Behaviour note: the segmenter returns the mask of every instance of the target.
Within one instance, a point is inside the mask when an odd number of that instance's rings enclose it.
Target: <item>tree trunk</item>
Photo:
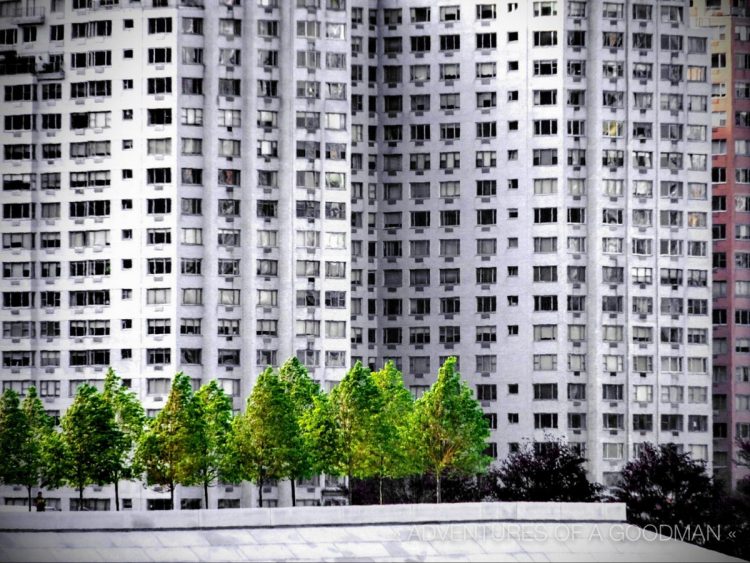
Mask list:
[[[174,487],[175,489],[174,483],[170,483],[170,510],[174,510],[175,509],[174,498]]]
[[[441,500],[442,495],[441,490],[441,471],[436,471],[436,503],[440,504],[442,499]]]
[[[292,506],[296,508],[296,481],[294,477],[291,477],[290,481],[291,485],[291,492]]]
[[[384,456],[381,455],[380,463],[381,461],[380,469],[378,477],[379,481],[379,504],[382,505],[383,503],[383,484]]]
[[[260,479],[259,477],[258,490],[259,494],[258,501],[258,505],[261,509],[263,506],[263,480],[262,473]]]
[[[78,489],[79,493],[79,502],[78,511],[82,511],[83,507],[83,493],[84,487],[81,483]]]
[[[28,509],[30,513],[32,510],[32,487],[30,484],[28,487],[27,485],[28,499]]]
[[[116,507],[116,511],[120,511],[119,492],[119,479],[116,475],[114,482],[115,498]]]
[[[205,503],[204,508],[207,509],[209,508],[208,503],[208,481],[204,480],[203,486],[204,490],[204,501]]]
[[[348,476],[348,502],[350,506],[353,505],[353,478],[351,473],[349,473]]]

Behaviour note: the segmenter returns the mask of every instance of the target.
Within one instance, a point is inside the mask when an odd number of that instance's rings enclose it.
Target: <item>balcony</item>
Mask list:
[[[45,20],[45,9],[42,7],[38,7],[30,5],[23,6],[19,2],[16,6],[7,4],[0,12],[0,17],[4,19],[8,18],[13,23],[20,26],[29,25],[36,25],[43,24]]]
[[[61,64],[57,61],[51,61],[37,64],[34,72],[38,80],[42,81],[47,80],[60,80],[64,78],[65,74]]]

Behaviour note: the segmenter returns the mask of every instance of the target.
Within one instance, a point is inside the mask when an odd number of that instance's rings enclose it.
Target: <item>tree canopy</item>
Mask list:
[[[435,384],[415,402],[411,434],[414,441],[413,447],[421,467],[434,474],[436,482],[436,501],[441,503],[441,477],[447,472],[458,474],[474,474],[484,472],[490,462],[490,458],[484,454],[489,433],[488,423],[480,406],[474,398],[470,389],[461,379],[456,369],[456,357],[449,357],[441,367]]]
[[[227,447],[232,427],[232,420],[233,414],[231,398],[226,394],[216,381],[212,381],[201,387],[195,396],[198,418],[203,422],[199,427],[201,432],[197,441],[197,448],[195,452],[195,464],[198,474],[198,480],[203,487],[205,507],[208,507],[208,488],[219,479],[221,475],[228,472],[227,466],[228,462]]]
[[[414,474],[419,470],[413,460],[413,452],[410,448],[409,423],[414,405],[413,395],[404,386],[402,374],[390,360],[381,370],[372,373],[373,380],[380,396],[380,408],[376,421],[376,437],[374,443],[374,451],[376,458],[380,504],[383,502],[382,486],[384,478],[399,478]]]
[[[74,401],[62,418],[62,440],[65,462],[65,481],[79,491],[78,510],[83,510],[83,489],[90,484],[102,485],[110,482],[122,460],[122,445],[124,438],[123,432],[117,427],[114,413],[111,406],[93,386],[85,384],[78,388]]]
[[[32,505],[32,488],[38,486],[57,486],[62,480],[52,469],[48,453],[53,431],[52,420],[45,412],[34,387],[30,387],[22,404],[17,393],[9,388],[0,396],[0,483],[21,485],[26,488],[29,511]]]
[[[190,379],[184,373],[178,373],[175,377],[165,406],[149,424],[140,441],[136,453],[138,465],[144,469],[146,481],[149,485],[157,485],[168,488],[171,504],[174,509],[174,490],[177,484],[191,485],[197,482],[197,455],[203,422],[199,416]]]
[[[284,479],[290,477],[296,455],[296,451],[301,445],[301,437],[291,398],[284,392],[284,385],[272,368],[267,368],[258,378],[247,402],[246,411],[234,419],[231,446],[231,452],[235,474],[258,485],[259,489],[259,506],[262,506],[263,484],[269,479]]]
[[[334,475],[339,475],[338,469],[339,465],[338,461],[343,447],[342,442],[342,432],[329,394],[320,394],[313,399],[313,407],[304,413],[300,423],[301,435],[305,449],[310,454],[311,468],[313,472],[318,474],[323,473]]]
[[[487,429],[482,412],[450,361],[443,366],[434,387],[416,403],[404,384],[402,375],[392,361],[375,373],[358,362],[326,393],[296,357],[285,362],[278,371],[268,368],[258,377],[242,413],[234,415],[233,402],[215,379],[194,392],[192,380],[182,372],[175,375],[164,407],[151,419],[146,418],[139,400],[112,369],[108,370],[101,393],[91,385],[83,384],[62,420],[61,431],[56,430],[32,387],[21,406],[17,395],[7,391],[0,404],[0,454],[0,480],[25,484],[30,492],[33,486],[69,484],[79,490],[79,508],[84,508],[83,489],[90,484],[115,484],[115,503],[119,511],[119,481],[140,478],[148,485],[158,485],[169,491],[173,509],[175,486],[203,486],[204,505],[208,508],[208,488],[218,481],[237,482],[248,479],[259,486],[261,505],[264,482],[289,479],[294,503],[296,482],[317,475],[348,476],[350,485],[354,479],[378,479],[379,499],[383,503],[383,482],[417,477],[427,471],[440,478],[445,474],[472,475],[486,467],[484,452]]]
[[[114,423],[120,434],[120,439],[112,445],[112,454],[113,462],[106,482],[114,485],[116,510],[120,510],[119,491],[119,482],[124,479],[129,480],[135,478],[138,474],[138,467],[135,461],[135,449],[143,433],[145,425],[145,416],[142,405],[134,393],[122,384],[122,380],[117,375],[112,368],[109,368],[106,375],[102,397],[111,410],[114,418]]]
[[[340,383],[335,386],[331,393],[331,401],[334,415],[338,423],[340,438],[338,442],[340,446],[338,464],[334,469],[337,474],[364,479],[378,474],[378,453],[375,446],[378,437],[378,418],[383,406],[381,395],[369,369],[357,361]]]
[[[646,442],[634,459],[625,464],[616,496],[622,502],[626,503],[630,522],[640,525],[653,524],[662,524],[682,526],[699,525],[709,522],[718,493],[717,486],[706,472],[705,463],[691,459],[690,454],[680,452],[675,444],[666,444],[656,445]]]
[[[296,482],[301,479],[308,478],[314,474],[313,468],[315,464],[314,453],[310,446],[310,442],[303,437],[303,428],[305,416],[315,408],[316,398],[320,396],[321,392],[320,386],[310,377],[306,368],[295,356],[283,363],[278,372],[280,382],[292,405],[298,433],[297,450],[291,454],[289,474],[292,497],[292,505],[296,507]]]
[[[585,466],[586,458],[568,444],[559,440],[552,440],[535,445],[527,442],[517,451],[512,453],[500,463],[498,467],[489,471],[486,480],[488,484],[488,493],[493,500],[539,502],[593,502],[599,500],[602,486],[588,480]]]

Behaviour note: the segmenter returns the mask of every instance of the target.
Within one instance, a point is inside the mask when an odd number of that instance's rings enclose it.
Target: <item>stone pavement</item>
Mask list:
[[[733,560],[717,553],[674,540],[662,541],[638,528],[624,524],[504,523],[463,523],[431,525],[402,525],[202,530],[165,530],[126,532],[0,532],[0,562],[108,561],[449,561],[672,561],[676,562]]]
[[[139,529],[70,529],[75,514],[58,513],[50,520],[46,514],[36,521],[55,520],[69,525],[46,526],[46,530],[34,531],[13,529],[13,521],[20,522],[36,514],[0,514],[0,562],[40,561],[441,561],[680,561],[733,561],[726,556],[686,543],[664,538],[619,521],[615,512],[595,520],[576,518],[561,519],[560,510],[532,520],[522,518],[495,520],[481,515],[493,512],[489,505],[447,505],[443,507],[421,505],[416,510],[409,506],[400,507],[404,520],[411,518],[417,520],[431,512],[434,519],[415,524],[403,522],[371,524],[383,513],[393,520],[395,507],[366,507],[269,509],[274,511],[293,510],[304,514],[296,519],[312,522],[287,525],[235,527],[212,527],[207,523],[190,528],[171,525],[179,521],[180,514],[146,513],[152,526]],[[242,522],[244,513],[257,514],[261,509],[221,510],[224,517],[234,514],[236,522]],[[100,514],[102,523],[120,518],[125,514]],[[343,515],[349,518],[349,524],[330,523]],[[583,516],[591,505],[579,505]],[[575,510],[568,509],[565,516],[575,516]]]

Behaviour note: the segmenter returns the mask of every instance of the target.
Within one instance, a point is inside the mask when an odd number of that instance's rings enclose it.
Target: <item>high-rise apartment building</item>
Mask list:
[[[53,413],[63,412],[82,382],[101,384],[108,365],[113,365],[153,413],[162,406],[175,370],[190,374],[196,385],[216,377],[240,410],[259,370],[297,354],[324,385],[342,378],[349,360],[349,186],[348,10],[337,0],[297,8],[292,2],[150,2],[74,0],[38,3],[4,2],[0,10],[0,38],[3,44],[2,309],[2,385],[21,391],[34,384]]]
[[[714,333],[713,403],[714,471],[726,482],[734,485],[748,472],[736,465],[736,439],[750,439],[750,9],[747,2],[735,0],[695,0],[691,8],[692,25],[710,29],[712,119],[712,195],[714,251],[713,256]]]
[[[709,73],[706,32],[688,27],[688,2],[586,2],[582,1],[474,2],[398,2],[352,2],[352,355],[372,365],[394,358],[416,395],[427,388],[444,356],[457,355],[462,375],[474,386],[493,428],[491,454],[503,457],[525,439],[543,442],[549,434],[565,436],[585,450],[593,477],[609,483],[642,442],[676,442],[699,459],[710,460],[710,373],[711,365],[709,156],[710,152]]]
[[[454,354],[493,426],[490,453],[501,458],[526,439],[541,442],[563,435],[586,452],[593,478],[609,483],[642,442],[675,442],[698,458],[711,460],[710,86],[707,32],[688,27],[688,2],[482,1],[253,0],[222,2],[53,1],[48,5],[7,2],[0,7],[3,88],[2,295],[1,380],[21,392],[35,384],[52,412],[63,412],[81,381],[99,382],[111,363],[154,413],[164,401],[172,373],[182,369],[198,383],[217,377],[240,409],[259,370],[297,354],[325,386],[338,380],[354,358],[375,366],[394,358],[416,396],[429,386],[444,358]],[[158,494],[138,486],[122,495],[136,508],[156,507]],[[298,498],[312,503],[326,485],[312,481]],[[236,491],[218,494],[220,506],[236,506],[241,495]],[[263,497],[284,504],[285,485]],[[110,495],[89,491],[94,507]],[[200,494],[181,493],[186,507]]]

